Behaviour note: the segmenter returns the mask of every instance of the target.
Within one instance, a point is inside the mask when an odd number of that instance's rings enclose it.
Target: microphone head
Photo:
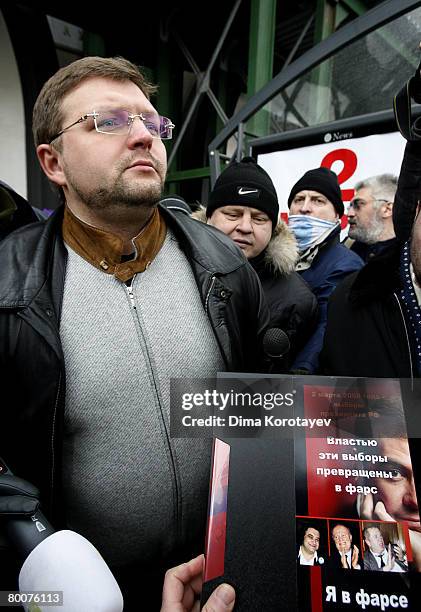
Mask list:
[[[72,531],[65,530],[56,532],[40,543],[29,555],[22,566],[19,576],[19,588],[21,592],[46,591],[63,591],[63,605],[50,605],[44,608],[50,612],[80,612],[84,610],[91,612],[121,612],[123,608],[123,598],[116,580],[100,554],[90,542],[80,535]],[[23,604],[26,612],[33,604]],[[44,609],[40,601],[39,608]]]
[[[276,327],[267,329],[264,335],[263,340],[263,348],[265,355],[271,358],[281,358],[287,354],[290,349],[290,342],[288,336],[282,329]]]

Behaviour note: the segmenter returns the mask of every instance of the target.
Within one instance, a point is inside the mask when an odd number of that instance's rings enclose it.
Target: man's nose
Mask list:
[[[351,204],[348,209],[346,215],[347,213],[348,218],[354,218],[355,216],[355,211],[353,206]]]
[[[412,480],[412,482],[408,484],[408,487],[404,495],[403,500],[404,506],[413,511],[418,511],[418,506],[416,492],[414,483]]]
[[[141,117],[135,116],[130,127],[129,133],[127,139],[129,146],[138,146],[140,145],[146,148],[150,148],[153,142],[153,138],[150,132],[146,127],[144,122]]]
[[[300,204],[300,212],[303,214],[307,213],[312,212],[313,208],[311,201],[312,200],[308,197],[306,197]]]
[[[245,212],[239,220],[238,225],[237,223],[236,229],[244,233],[250,233],[254,230],[253,229],[251,221],[251,216]]]

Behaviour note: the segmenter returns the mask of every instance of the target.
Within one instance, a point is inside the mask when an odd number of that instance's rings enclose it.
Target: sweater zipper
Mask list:
[[[410,345],[409,336],[405,319],[399,299],[396,293],[393,293],[394,296],[397,302],[398,306],[401,316],[405,332],[406,339],[408,348],[409,359],[410,363],[411,379],[412,382],[414,378],[412,358]]]
[[[136,310],[135,297],[134,299],[133,287],[135,279],[137,275],[135,273],[134,275],[130,281],[130,285],[125,285],[127,293],[129,297],[130,303],[133,309]]]
[[[148,350],[141,329],[138,317],[136,313],[136,324],[138,328],[138,334],[142,336],[145,349],[148,359],[153,386],[163,425],[168,452],[170,457],[174,487],[175,507],[175,523],[177,527],[177,543],[179,537],[181,534],[181,526],[179,518],[180,514],[179,507],[180,502],[179,495],[179,487],[177,477],[176,463],[173,451],[170,442],[170,437],[167,428],[164,416],[164,412],[162,407],[155,377],[149,357]],[[135,312],[137,309],[133,290],[133,286],[136,275],[134,275],[129,285],[125,285],[126,291],[128,295],[131,307]]]
[[[127,292],[129,297],[130,303],[133,309],[136,310],[135,297],[134,299],[133,288],[133,284],[135,276],[133,276],[132,280],[131,278],[131,283],[130,285],[126,285],[126,290]]]

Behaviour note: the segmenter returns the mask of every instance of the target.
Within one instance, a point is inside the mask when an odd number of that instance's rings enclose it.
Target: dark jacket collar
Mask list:
[[[350,248],[354,252],[360,256],[364,261],[368,261],[372,258],[378,255],[391,246],[397,241],[396,237],[383,241],[377,242],[372,244],[368,244],[358,241],[353,242]]]
[[[28,306],[48,283],[51,289],[63,286],[52,281],[53,276],[64,276],[67,254],[61,235],[61,228],[64,208],[60,206],[46,222],[33,223],[18,230],[4,240],[0,245],[0,308],[19,308]],[[223,275],[232,272],[245,264],[246,260],[233,242],[213,227],[204,225],[179,211],[173,211],[160,207],[161,212],[170,228],[175,234],[188,258],[193,260],[203,269],[213,275]],[[53,296],[53,300],[56,305],[60,303],[60,296]],[[219,243],[215,249],[215,242]]]
[[[0,239],[4,239],[8,234],[25,225],[38,221],[39,219],[34,211],[27,201],[10,187],[9,185],[0,180]],[[11,212],[14,208],[13,214],[7,220],[2,218],[3,207],[3,203],[5,208],[10,206]]]
[[[160,211],[163,215],[169,226],[179,240],[187,256],[195,261],[206,270],[212,274],[221,275],[230,273],[242,266],[246,264],[246,259],[236,245],[220,231],[213,227],[202,223],[180,211],[168,209],[160,205]],[[218,248],[215,248],[215,243],[218,243]]]
[[[60,231],[63,211],[60,207],[46,222],[32,223],[10,234],[0,245],[0,260],[2,264],[0,268],[0,307],[11,308],[25,307],[36,297],[51,276],[51,263],[53,259],[52,255],[57,247],[57,237]],[[61,255],[65,262],[66,251],[62,240],[59,240],[62,246]]]
[[[356,305],[363,304],[372,300],[380,300],[401,288],[401,283],[399,275],[399,271],[400,251],[401,247],[398,242],[393,242],[391,246],[369,261],[357,274],[350,288],[349,298],[352,303]]]

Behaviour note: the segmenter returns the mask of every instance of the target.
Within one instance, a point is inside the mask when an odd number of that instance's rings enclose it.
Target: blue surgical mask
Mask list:
[[[339,224],[338,220],[334,221],[330,221],[306,215],[290,215],[288,218],[288,226],[293,232],[297,241],[300,253],[304,252],[319,240],[323,234],[327,235]]]

